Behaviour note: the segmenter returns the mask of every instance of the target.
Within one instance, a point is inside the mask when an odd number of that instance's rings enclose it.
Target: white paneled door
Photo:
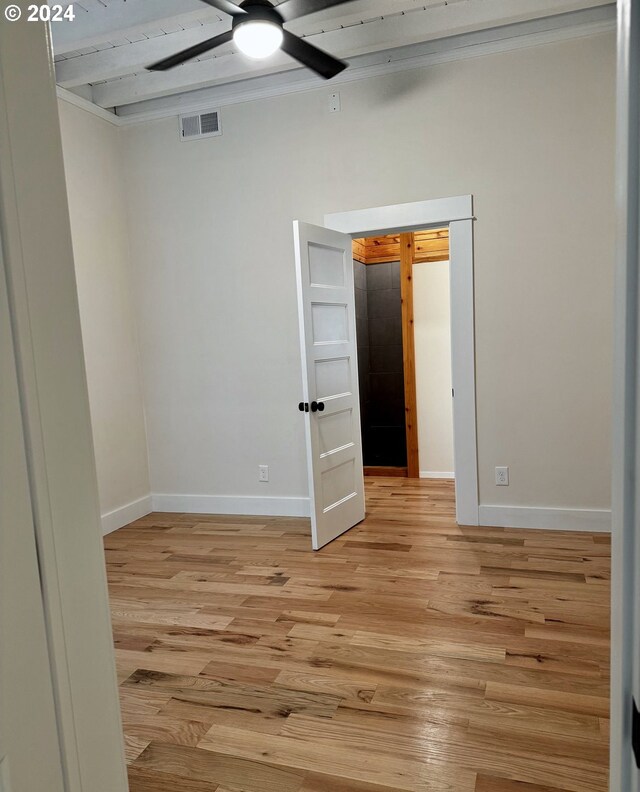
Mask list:
[[[303,378],[302,401],[298,406],[306,427],[307,450],[313,550],[319,549],[365,518],[355,319],[355,299],[353,277],[352,241],[349,236],[332,230],[296,221],[294,231]]]

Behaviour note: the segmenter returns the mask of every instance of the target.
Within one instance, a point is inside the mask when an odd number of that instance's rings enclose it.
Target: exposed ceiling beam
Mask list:
[[[336,87],[343,83],[463,59],[566,40],[615,30],[616,18],[615,3],[564,15],[559,17],[532,20],[432,41],[359,56],[353,59],[351,68],[338,75],[331,83]],[[323,80],[306,69],[299,68],[291,71],[228,83],[118,107],[118,124],[127,124],[193,112],[318,88],[325,84]]]
[[[82,56],[72,57],[56,63],[56,83],[66,88],[108,80],[131,74],[174,53],[228,30],[230,24],[225,20],[202,25],[197,27],[147,39],[122,46],[118,46]]]
[[[229,29],[230,19],[222,15],[223,19],[186,30],[182,30],[120,46],[111,47],[95,52],[69,58],[56,63],[56,80],[58,85],[69,88],[85,84],[108,80],[135,73],[151,63]],[[352,0],[343,6],[314,14],[288,24],[287,28],[295,33],[307,35],[322,32],[329,22],[332,29],[359,23],[364,19],[371,19],[377,16],[400,13],[431,5],[443,5],[443,0]],[[170,19],[172,25],[191,22],[194,17],[194,13]],[[134,30],[120,31],[107,34],[115,40],[127,33],[131,34]],[[468,2],[468,0],[450,0],[450,2]],[[59,49],[56,42],[56,54],[63,54]]]
[[[151,28],[157,29],[178,17],[184,19],[206,18],[221,19],[222,15],[200,0],[116,0],[106,5],[101,4],[87,12],[78,3],[74,4],[75,20],[51,23],[55,54],[62,54],[86,48],[114,40],[125,38],[130,34]]]
[[[514,23],[542,17],[563,14],[579,8],[610,5],[608,0],[501,0],[483,0],[479,3],[460,2],[448,5],[439,4],[428,9],[376,19],[368,23],[330,31],[313,36],[313,43],[340,57],[350,57],[397,47]],[[280,53],[273,60],[262,62],[249,61],[238,55],[233,55],[193,62],[164,73],[143,73],[93,86],[93,101],[103,108],[118,107],[201,87],[273,73],[298,66]]]
[[[270,58],[268,67],[264,62],[250,60],[238,52],[224,52],[231,44],[219,49],[223,54],[204,61],[188,63],[166,73],[151,72],[120,80],[94,85],[92,93],[94,103],[101,107],[109,108],[147,99],[151,93],[154,97],[165,96],[184,90],[185,85],[195,88],[212,85],[219,85],[244,80],[248,77],[259,77],[301,68],[299,64],[284,53],[279,52]],[[141,89],[140,95],[135,93]]]
[[[172,24],[191,21],[195,19],[221,19],[229,21],[228,17],[200,0],[114,0],[106,5],[92,1],[88,11],[76,4],[76,18],[73,22],[61,21],[52,25],[55,52],[59,55],[103,44],[112,40],[122,39],[141,32],[150,27],[157,29],[168,23]],[[345,25],[356,24],[363,20],[381,15],[435,5],[444,5],[445,0],[350,0],[343,5],[309,15],[306,19],[311,25],[308,32],[317,32],[323,29],[323,24],[329,21]],[[446,0],[451,3],[466,2],[470,0]]]

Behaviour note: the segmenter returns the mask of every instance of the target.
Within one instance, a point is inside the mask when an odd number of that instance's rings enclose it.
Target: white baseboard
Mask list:
[[[310,517],[310,500],[306,497],[248,496],[188,495],[179,495],[154,493],[152,497],[153,511],[212,514],[281,516],[304,517]]]
[[[139,499],[124,506],[102,515],[102,528],[104,536],[154,511],[213,514],[310,517],[310,502],[307,497],[183,495],[156,494]],[[611,532],[611,510],[593,510],[493,505],[479,505],[479,525],[487,526],[573,531]],[[455,474],[446,472],[420,471],[420,478],[453,478]]]
[[[597,510],[489,505],[479,505],[479,525],[486,526],[545,529],[571,531],[611,532],[611,510]]]
[[[152,497],[149,495],[132,502],[110,512],[103,514],[101,518],[103,535],[108,534],[148,514],[152,511]]]
[[[419,478],[432,479],[455,479],[455,472],[425,471],[419,471]]]

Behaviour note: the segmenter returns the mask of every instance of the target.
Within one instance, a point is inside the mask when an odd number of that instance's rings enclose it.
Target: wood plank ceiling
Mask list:
[[[365,264],[374,264],[401,260],[400,237],[399,233],[353,240],[353,258]],[[413,263],[445,261],[449,259],[449,228],[444,228],[415,231],[413,235],[414,240]]]
[[[265,61],[250,61],[235,50],[233,42],[175,69],[162,73],[147,72],[145,66],[157,60],[229,29],[230,18],[199,0],[81,0],[73,3],[77,19],[52,23],[57,82],[60,87],[70,90],[102,108],[113,109],[124,115],[162,97],[183,97],[198,89],[237,84],[244,90],[254,77],[283,76],[294,69],[300,75],[299,65],[283,53],[278,53]],[[388,62],[387,54],[403,48],[473,32],[549,18],[560,21],[563,15],[593,9],[603,12],[612,0],[493,0],[351,0],[341,5],[288,23],[287,28],[333,54],[348,59],[353,70]],[[324,85],[321,79],[309,73],[310,87]],[[398,53],[397,58],[407,57],[407,51]]]

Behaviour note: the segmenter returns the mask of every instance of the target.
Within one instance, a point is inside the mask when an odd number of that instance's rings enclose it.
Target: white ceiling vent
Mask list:
[[[216,109],[196,114],[180,115],[180,140],[185,141],[199,139],[221,135],[222,131],[220,121],[220,112]]]

